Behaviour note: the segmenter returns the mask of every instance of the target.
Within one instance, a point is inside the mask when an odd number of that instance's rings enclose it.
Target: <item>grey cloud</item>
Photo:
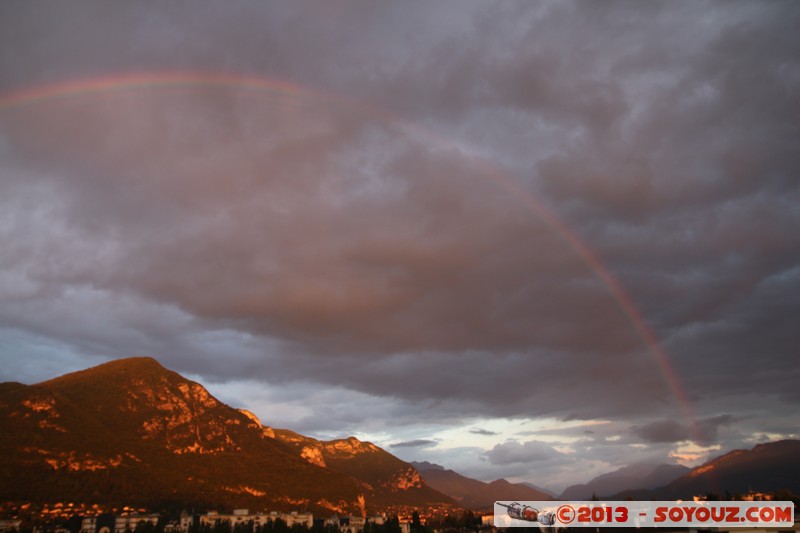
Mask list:
[[[398,442],[390,445],[393,448],[423,448],[432,446],[438,443],[436,440],[426,439],[413,439],[415,440]]]
[[[487,436],[491,436],[498,435],[498,433],[493,431],[488,430],[481,428],[475,428],[468,431],[470,432],[470,433],[478,435]]]
[[[681,422],[674,420],[661,420],[652,422],[645,425],[632,428],[634,434],[644,440],[653,443],[671,443],[683,441],[693,441],[698,444],[706,446],[718,442],[718,431],[720,427],[727,427],[740,419],[728,414],[724,414],[699,420],[693,423]]]
[[[527,441],[522,443],[513,441],[495,445],[492,449],[486,452],[486,456],[493,465],[508,465],[518,463],[535,463],[560,458],[563,454],[559,453],[546,443],[538,441]]]
[[[638,436],[647,441],[659,443],[668,442],[675,442],[688,440],[690,436],[690,430],[684,425],[674,420],[664,420],[650,423],[642,427],[635,428],[634,431]]]
[[[700,445],[707,445],[716,443],[719,439],[719,429],[722,427],[726,428],[742,419],[728,414],[725,414],[700,420],[697,424],[696,433],[693,440]]]

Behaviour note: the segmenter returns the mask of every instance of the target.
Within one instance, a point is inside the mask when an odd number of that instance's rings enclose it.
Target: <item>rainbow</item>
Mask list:
[[[247,91],[301,101],[307,98],[324,101],[360,111],[379,119],[397,124],[438,146],[460,149],[456,144],[426,129],[391,114],[384,109],[329,93],[309,89],[291,82],[243,74],[212,72],[169,72],[137,72],[72,80],[30,87],[0,95],[0,112],[29,107],[44,102],[88,95],[146,89],[185,88],[220,88]],[[494,181],[534,213],[568,245],[606,286],[624,313],[635,327],[653,357],[671,393],[675,398],[694,437],[699,437],[699,431],[692,406],[669,358],[653,331],[621,284],[586,243],[556,214],[529,192],[487,162],[475,156],[465,155]]]
[[[26,107],[53,100],[58,100],[88,95],[146,89],[205,87],[231,88],[275,95],[292,96],[312,93],[300,86],[289,82],[265,79],[251,76],[222,73],[190,72],[140,72],[65,81],[20,89],[0,96],[0,111]]]

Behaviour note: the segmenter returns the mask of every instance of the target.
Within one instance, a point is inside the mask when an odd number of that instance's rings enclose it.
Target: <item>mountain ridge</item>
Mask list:
[[[495,501],[502,500],[525,500],[532,501],[551,500],[553,496],[522,483],[512,483],[504,479],[499,479],[488,483],[470,478],[436,464],[425,462],[411,462],[410,464],[418,469],[425,482],[435,489],[451,497],[461,505],[478,510],[491,510]]]
[[[626,490],[652,489],[665,485],[684,474],[690,472],[689,468],[681,465],[662,463],[636,463],[619,468],[614,471],[599,475],[584,484],[578,484],[567,487],[560,495],[558,499],[575,501],[588,500],[593,497],[604,498]]]
[[[637,499],[686,499],[696,495],[714,494],[719,497],[727,495],[744,494],[750,491],[763,492],[788,491],[800,496],[800,440],[786,439],[778,441],[758,444],[749,450],[737,449],[711,459],[669,483],[660,487],[648,490],[631,490],[618,493],[613,497],[618,498],[631,497]]]
[[[361,514],[382,510],[390,506],[453,506],[453,500],[422,483],[402,483],[403,476],[420,476],[412,467],[374,445],[353,438],[321,444],[335,464],[338,453],[368,450],[375,456],[356,473],[313,463],[292,442],[279,438],[253,414],[223,404],[201,385],[165,368],[153,358],[142,357],[117,360],[32,385],[9,382],[0,385],[0,501],[65,502],[79,498],[112,506],[134,505],[152,508],[177,504],[189,508],[223,508],[246,507],[275,510],[307,509],[316,511]],[[383,468],[369,478],[371,468]],[[392,487],[393,474],[398,474],[398,482]]]

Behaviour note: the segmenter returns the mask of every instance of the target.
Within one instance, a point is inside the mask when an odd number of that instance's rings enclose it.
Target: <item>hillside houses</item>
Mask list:
[[[255,526],[262,526],[280,519],[289,527],[297,525],[311,529],[314,525],[314,516],[310,513],[301,513],[297,512],[285,513],[274,512],[250,514],[248,509],[239,509],[230,514],[220,514],[213,511],[199,517],[201,525],[207,525],[212,526],[221,521],[227,522],[233,525],[251,523]],[[366,517],[354,516],[334,516],[320,521],[324,524],[322,525],[338,528],[341,533],[361,533],[367,523],[381,525],[385,523],[385,517],[381,516]],[[182,524],[181,531],[187,533],[189,524]],[[401,533],[408,533],[407,529],[401,523]]]
[[[213,528],[220,523],[227,523],[234,527],[238,525],[266,526],[279,520],[290,528],[296,526],[310,530],[315,526],[314,514],[307,512],[274,512],[252,513],[247,509],[238,509],[229,514],[213,511],[193,516],[183,512],[179,520],[162,524],[164,533],[189,533],[196,522],[203,529]],[[36,526],[33,533],[133,533],[143,525],[156,527],[161,517],[157,514],[124,513],[117,516],[106,513],[82,517],[75,516],[67,523],[60,525]],[[382,525],[387,521],[384,516],[363,517],[359,516],[334,516],[324,519],[317,519],[317,524],[337,529],[342,533],[362,533],[366,524]],[[20,521],[4,521],[1,532],[19,529]],[[410,533],[410,523],[402,520],[399,524],[401,533]]]

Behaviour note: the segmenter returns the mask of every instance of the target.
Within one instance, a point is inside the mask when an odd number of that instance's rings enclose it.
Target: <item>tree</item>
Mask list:
[[[385,533],[401,533],[401,529],[400,527],[398,515],[394,515],[386,521],[384,525],[384,529]]]
[[[232,533],[232,528],[230,522],[226,520],[216,520],[211,533]]]
[[[412,520],[411,524],[410,529],[412,533],[420,533],[422,530],[422,526],[419,514],[417,510],[414,510],[412,514]]]
[[[140,520],[136,525],[135,530],[134,528],[134,533],[156,533],[156,526],[151,522],[147,520]]]

